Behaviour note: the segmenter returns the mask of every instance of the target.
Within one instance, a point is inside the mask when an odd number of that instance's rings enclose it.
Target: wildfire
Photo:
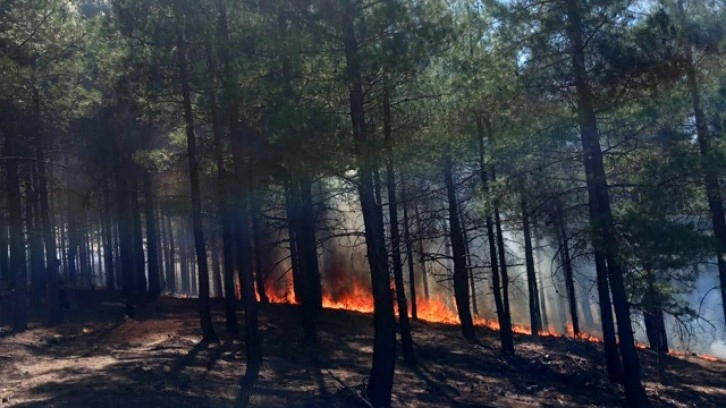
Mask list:
[[[323,307],[330,309],[340,309],[369,314],[374,312],[374,304],[370,288],[355,282],[353,284],[337,285],[333,294],[328,288],[323,288]],[[419,295],[417,302],[417,315],[418,319],[426,322],[456,325],[460,324],[455,305],[440,296],[434,296],[427,299]],[[298,303],[293,284],[292,276],[288,274],[277,280],[268,280],[265,284],[265,290],[271,303]],[[538,332],[539,336],[556,338],[567,337],[586,342],[597,343],[603,343],[602,339],[590,333],[581,331],[575,335],[572,325],[568,323],[565,335],[550,327]],[[669,354],[678,357],[685,357],[694,356],[711,362],[723,362],[724,360],[705,354],[697,354],[673,349]],[[480,327],[484,327],[496,331],[500,330],[499,322],[495,320],[489,320],[479,316],[474,316],[474,325]],[[513,324],[511,329],[514,333],[526,335],[532,334],[528,325]],[[648,349],[647,345],[636,341],[636,347],[640,349]],[[399,313],[394,301],[395,314]]]

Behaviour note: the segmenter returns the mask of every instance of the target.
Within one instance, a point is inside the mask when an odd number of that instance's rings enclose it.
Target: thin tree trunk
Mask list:
[[[144,190],[144,199],[146,227],[147,245],[148,271],[149,289],[149,296],[151,300],[155,300],[161,295],[161,286],[159,269],[160,265],[159,258],[159,249],[158,236],[153,189],[153,184],[151,174],[147,171],[143,174]]]
[[[581,334],[577,312],[577,302],[573,269],[570,256],[569,243],[569,239],[565,223],[565,215],[560,203],[558,202],[555,217],[555,226],[559,238],[561,259],[565,277],[565,282],[570,318],[573,334],[576,337]]]
[[[244,156],[244,147],[241,142],[241,136],[239,118],[239,105],[236,78],[233,78],[233,64],[229,55],[229,33],[226,1],[220,0],[217,3],[219,14],[219,38],[221,44],[219,48],[220,61],[224,71],[224,87],[228,96],[227,104],[229,125],[228,134],[232,147],[234,166],[238,192],[236,205],[237,211],[234,218],[237,249],[238,272],[240,281],[242,300],[245,311],[245,332],[246,354],[248,364],[245,376],[251,379],[257,377],[263,360],[259,330],[257,305],[254,290],[254,277],[253,273],[249,226],[249,207],[248,190],[250,181],[247,173],[249,169]]]
[[[106,278],[107,288],[114,291],[116,288],[114,264],[114,259],[112,222],[110,210],[111,205],[108,184],[108,180],[105,180],[103,190],[103,202],[102,225],[103,231],[104,263],[106,271]]]
[[[259,201],[258,190],[253,188],[253,189],[250,193],[251,209],[253,248],[254,246],[255,268],[255,279],[257,296],[259,297],[260,303],[265,304],[270,303],[265,291],[264,260],[263,242],[260,210]]]
[[[418,320],[417,307],[417,300],[416,285],[414,261],[410,230],[410,220],[408,212],[409,202],[407,196],[407,188],[405,182],[405,175],[401,171],[401,185],[403,205],[403,213],[404,239],[408,271],[411,309],[411,317],[414,321]]]
[[[168,277],[168,287],[171,295],[178,293],[177,276],[176,246],[174,238],[174,229],[171,221],[171,217],[167,215],[165,218],[166,228],[168,235],[168,251],[169,269],[167,279]]]
[[[452,171],[453,165],[450,157],[446,157],[444,167],[444,179],[447,191],[449,220],[450,228],[450,238],[453,255],[454,269],[453,279],[455,300],[463,335],[466,339],[472,342],[476,342],[476,337],[470,308],[469,295],[469,283],[466,265],[466,251],[465,244],[459,220],[458,205]]]
[[[214,286],[214,298],[223,298],[223,289],[222,276],[219,252],[219,242],[217,238],[217,234],[213,232],[211,240],[212,240],[210,247],[210,252],[212,260],[212,279]]]
[[[127,178],[122,171],[118,171],[116,180],[118,221],[119,269],[121,272],[122,284],[126,305],[126,314],[130,317],[134,317],[135,312],[134,307],[134,291],[135,287],[134,283],[135,275],[134,271],[135,265],[133,251],[133,246],[132,217],[130,213],[130,199],[126,182]],[[70,264],[70,250],[69,252],[69,266]]]
[[[392,128],[390,93],[386,90],[383,97],[384,121],[384,130],[385,140],[388,145],[388,151],[389,157],[386,164],[387,186],[391,245],[395,287],[402,347],[404,362],[411,366],[416,366],[416,360],[413,348],[413,342],[408,314],[403,275],[398,214],[395,173],[392,148]]]
[[[312,195],[312,181],[306,176],[302,176],[299,181],[301,207],[300,208],[300,231],[298,245],[302,250],[298,256],[303,266],[305,285],[305,294],[303,304],[305,338],[307,342],[314,344],[317,340],[317,323],[319,319],[319,314],[322,309],[322,297],[321,278],[318,265],[317,240],[315,226],[315,216]]]
[[[578,107],[583,153],[589,196],[591,221],[595,227],[593,246],[603,252],[607,262],[608,276],[613,298],[613,303],[617,319],[620,352],[623,360],[624,385],[627,404],[645,408],[651,406],[641,382],[641,370],[640,361],[636,348],[630,318],[630,312],[621,264],[619,247],[616,237],[616,232],[610,208],[610,200],[599,137],[596,118],[585,60],[584,37],[580,13],[580,3],[575,0],[566,0],[567,32],[572,50],[572,64],[577,95]]]
[[[396,348],[395,319],[391,294],[383,222],[380,209],[380,202],[376,202],[373,174],[375,159],[372,151],[368,146],[368,131],[365,118],[364,99],[360,69],[360,59],[355,30],[356,21],[359,17],[359,11],[356,5],[347,4],[344,11],[343,32],[345,53],[349,86],[350,113],[353,127],[353,134],[359,170],[359,183],[358,187],[365,228],[366,245],[370,267],[374,306],[374,341],[372,366],[366,391],[372,405],[377,408],[390,406],[392,390]]]
[[[129,163],[127,174],[129,178],[129,184],[132,220],[132,230],[134,242],[135,281],[135,292],[137,296],[144,297],[148,294],[146,272],[146,257],[144,251],[140,203],[139,205],[138,182],[139,170],[135,164]]]
[[[505,309],[500,282],[499,267],[497,251],[497,241],[495,236],[493,219],[492,221],[490,198],[486,198],[487,207],[485,216],[492,275],[492,289],[494,294],[495,306],[498,320],[500,327],[499,333],[502,351],[504,355],[514,355],[514,346],[511,325],[511,321]],[[479,149],[479,165],[480,177],[484,194],[489,195],[488,175],[484,159],[484,142],[483,127],[481,121],[477,121]]]
[[[415,218],[416,225],[417,231],[419,235],[417,242],[418,242],[418,249],[419,263],[421,271],[421,278],[423,290],[424,299],[430,299],[428,280],[428,275],[426,265],[425,253],[423,241],[424,241],[424,236],[423,225],[419,211],[418,202],[414,202]]]
[[[30,262],[31,290],[31,303],[34,308],[38,308],[44,295],[46,287],[45,271],[42,239],[40,231],[40,224],[39,215],[37,209],[37,193],[34,183],[34,176],[35,170],[33,160],[26,162],[24,174],[25,190],[25,202],[26,230],[29,247]]]
[[[188,162],[192,201],[192,216],[194,240],[198,269],[199,291],[198,303],[199,307],[200,323],[202,330],[202,342],[218,342],[213,326],[210,312],[209,289],[209,275],[206,248],[203,230],[202,210],[196,147],[196,139],[189,81],[187,72],[186,45],[181,31],[181,27],[177,27],[177,45],[178,71],[182,89]],[[183,24],[181,16],[177,13],[178,24]]]
[[[530,224],[529,211],[527,203],[523,196],[521,201],[523,228],[525,247],[525,258],[528,289],[529,308],[531,332],[532,336],[537,337],[542,328],[542,322],[541,313],[539,305],[539,292],[535,268],[531,235]]]
[[[9,230],[10,238],[10,268],[13,278],[14,298],[13,330],[18,332],[27,330],[27,275],[26,252],[23,233],[23,222],[19,170],[20,158],[19,160],[20,150],[17,135],[6,134],[6,153],[5,168],[7,180],[6,185],[10,226]]]

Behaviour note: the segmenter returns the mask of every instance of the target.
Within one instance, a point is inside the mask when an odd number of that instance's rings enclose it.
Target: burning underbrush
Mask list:
[[[335,278],[334,283],[323,285],[323,307],[329,309],[337,309],[369,314],[374,313],[374,304],[370,284],[361,280],[353,279],[343,280]],[[417,319],[427,322],[454,325],[460,324],[458,315],[453,301],[448,301],[443,295],[435,295],[427,298],[417,293]],[[299,303],[294,290],[293,280],[291,274],[284,274],[278,279],[269,279],[265,285],[265,291],[271,303],[284,304],[295,304]],[[572,325],[568,323],[566,327],[566,333],[561,333],[551,327],[539,332],[539,336],[556,338],[565,337],[591,343],[603,343],[602,338],[584,331],[575,334]],[[706,354],[701,354],[680,350],[672,350],[668,353],[675,357],[696,357],[709,361],[725,361],[717,357]],[[500,330],[499,322],[474,315],[474,322],[475,326],[484,327],[496,331]],[[514,333],[525,335],[531,335],[531,326],[513,323],[511,328]],[[636,347],[640,349],[647,349],[649,345],[636,341]],[[398,315],[396,302],[394,302],[394,312]],[[392,282],[392,296],[395,296],[393,286]],[[411,316],[410,303],[409,301],[409,316]]]

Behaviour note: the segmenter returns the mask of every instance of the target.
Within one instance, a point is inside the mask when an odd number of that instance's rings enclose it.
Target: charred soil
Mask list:
[[[323,310],[319,345],[310,347],[302,342],[301,310],[295,305],[273,304],[261,305],[260,327],[263,338],[264,366],[255,380],[245,380],[244,343],[240,339],[223,335],[221,344],[202,345],[195,300],[166,298],[140,307],[137,319],[123,319],[123,307],[104,292],[72,293],[67,323],[49,329],[36,321],[26,333],[12,334],[7,326],[0,328],[0,407],[229,407],[348,407],[362,404],[361,395],[372,357],[372,316],[343,310]],[[396,370],[393,405],[399,407],[611,407],[622,406],[622,389],[608,382],[600,344],[561,338],[542,338],[538,340],[516,334],[517,357],[504,359],[500,355],[495,331],[477,327],[478,345],[461,339],[458,326],[413,322],[414,342],[419,364],[415,370],[405,366],[399,358]],[[726,363],[708,361],[694,357],[684,358],[668,357],[666,374],[669,385],[661,385],[657,378],[655,354],[642,349],[647,392],[657,407],[726,407]],[[213,302],[215,330],[224,333],[222,303]]]

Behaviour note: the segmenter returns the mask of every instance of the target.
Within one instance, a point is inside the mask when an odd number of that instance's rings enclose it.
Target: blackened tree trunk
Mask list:
[[[35,187],[33,173],[35,173],[33,160],[27,160],[23,174],[24,174],[25,194],[25,203],[26,231],[29,247],[31,285],[30,283],[31,294],[30,298],[32,307],[36,308],[40,306],[40,302],[44,295],[46,287],[46,281],[43,250],[43,245],[41,237],[39,215],[37,209],[37,192]]]
[[[580,335],[580,328],[577,310],[577,301],[575,289],[574,273],[570,255],[569,238],[567,231],[565,214],[561,203],[557,203],[556,213],[554,216],[554,226],[557,231],[560,253],[560,257],[565,276],[565,285],[568,303],[570,318],[573,334],[576,337]]]
[[[299,254],[299,259],[303,267],[305,296],[303,303],[304,333],[306,341],[312,343],[317,342],[317,323],[322,306],[322,295],[321,278],[318,263],[317,242],[315,226],[315,217],[312,194],[312,181],[306,176],[302,176],[299,181],[301,207],[300,208],[300,228],[298,246],[302,250]]]
[[[181,292],[187,295],[191,295],[190,270],[189,265],[190,265],[188,253],[188,224],[186,220],[182,219],[181,224],[178,228],[179,235],[177,240],[179,243],[179,255]]]
[[[470,243],[467,230],[467,223],[462,212],[460,219],[460,223],[462,231],[462,234],[465,246],[465,250],[466,268],[469,281],[471,304],[472,310],[475,316],[479,315],[474,274],[474,269],[471,262],[471,256]]]
[[[597,250],[602,248],[607,262],[608,276],[613,298],[613,303],[617,319],[620,352],[623,360],[624,385],[628,406],[651,407],[641,381],[641,372],[640,361],[635,345],[630,316],[630,310],[625,287],[622,267],[614,222],[610,208],[610,200],[599,137],[595,112],[585,59],[584,36],[580,12],[580,3],[575,0],[566,0],[567,30],[572,52],[572,65],[577,94],[578,110],[582,143],[590,206],[590,216],[594,229],[593,245]]]
[[[187,66],[186,44],[180,27],[177,27],[177,54],[178,72],[181,85],[183,103],[188,162],[192,203],[192,218],[196,256],[198,269],[199,291],[198,302],[201,328],[203,337],[201,342],[218,342],[217,337],[213,327],[210,310],[209,291],[210,291],[208,266],[206,248],[203,229],[201,195],[199,181],[199,173],[196,148],[196,138],[194,126],[194,120]],[[177,13],[178,24],[183,24],[183,18]]]
[[[168,281],[168,289],[172,295],[176,294],[178,290],[177,282],[176,253],[176,246],[174,238],[174,229],[171,221],[171,217],[167,215],[165,218],[168,241],[168,251],[167,253],[169,265],[169,269],[167,277]]]
[[[135,313],[134,306],[134,286],[135,275],[134,271],[135,265],[133,251],[133,245],[132,217],[130,213],[130,198],[128,194],[128,187],[126,183],[127,178],[122,171],[118,171],[116,177],[117,201],[117,208],[119,252],[119,266],[122,276],[122,284],[126,305],[126,313],[128,317],[133,317]],[[69,250],[69,266],[71,263]]]
[[[386,168],[390,231],[390,236],[395,287],[402,347],[404,362],[411,366],[415,366],[416,360],[413,348],[413,343],[408,313],[403,274],[398,214],[398,205],[392,147],[392,127],[390,93],[386,90],[383,97],[384,121],[384,135],[388,148],[389,157],[386,164]],[[467,305],[468,303],[468,292],[467,294]]]
[[[7,180],[6,188],[8,204],[10,243],[10,269],[12,273],[14,293],[13,300],[14,304],[13,331],[25,331],[27,327],[27,271],[25,242],[23,232],[23,221],[19,171],[20,160],[18,157],[20,153],[19,143],[17,135],[7,133],[6,138],[6,149],[5,168]]]
[[[487,207],[485,217],[491,267],[492,275],[492,288],[494,296],[496,312],[500,328],[499,332],[502,352],[505,355],[514,355],[514,348],[513,337],[510,318],[505,308],[501,289],[497,248],[497,241],[494,230],[494,223],[492,219],[490,198],[488,197],[489,193],[489,185],[488,174],[484,158],[484,143],[483,126],[481,121],[477,121],[478,138],[479,146],[479,169],[483,192],[487,196],[486,201]]]
[[[239,115],[239,100],[237,79],[233,77],[233,63],[229,55],[229,33],[226,1],[218,0],[217,5],[219,16],[219,37],[220,41],[219,54],[221,63],[224,73],[224,85],[229,124],[228,135],[231,143],[236,181],[236,188],[239,192],[236,196],[234,220],[237,249],[238,272],[240,281],[242,300],[245,311],[245,335],[247,364],[246,377],[251,378],[257,377],[262,361],[262,353],[258,322],[257,307],[255,296],[250,234],[249,227],[249,207],[248,190],[250,185],[247,158],[244,154],[244,146],[241,140],[243,136],[240,130]]]
[[[414,201],[414,216],[416,224],[417,232],[419,236],[417,240],[418,246],[418,258],[421,271],[421,279],[424,298],[429,299],[430,295],[429,293],[428,276],[424,245],[424,233],[423,224],[419,210],[417,201]]]
[[[8,233],[8,216],[6,210],[7,207],[3,199],[0,203],[0,282],[8,283],[11,282],[10,258],[8,252],[9,246]],[[2,166],[3,169],[6,166]]]
[[[257,296],[259,297],[260,303],[265,304],[270,303],[265,291],[264,261],[263,240],[262,224],[259,201],[259,190],[255,188],[250,192],[252,227],[252,233],[255,263],[255,284]]]
[[[476,342],[476,337],[470,308],[469,295],[469,281],[466,266],[466,249],[459,219],[458,204],[453,176],[453,164],[450,157],[446,157],[444,167],[444,181],[447,189],[448,207],[450,230],[450,238],[453,256],[454,266],[453,280],[454,292],[458,315],[460,320],[463,335],[468,341]]]
[[[622,361],[618,352],[617,340],[615,330],[615,324],[612,309],[612,305],[610,297],[609,284],[607,276],[607,269],[605,256],[601,249],[595,249],[595,257],[597,288],[599,298],[600,314],[606,360],[606,365],[608,373],[608,377],[611,382],[620,383],[623,381],[623,370]]]
[[[298,208],[299,190],[296,183],[293,181],[292,177],[288,177],[285,183],[285,198],[288,239],[293,279],[293,289],[295,293],[296,302],[304,302],[304,292],[303,275],[300,262],[299,235],[299,221]]]
[[[657,352],[657,370],[659,377],[659,381],[664,384],[667,383],[666,373],[665,369],[666,357],[669,351],[663,308],[662,296],[656,288],[657,280],[656,273],[649,268],[646,268],[646,294],[643,300],[644,309],[643,313],[646,332],[651,349]]]
[[[68,280],[71,284],[75,285],[79,283],[78,276],[78,266],[77,261],[79,244],[78,229],[77,212],[79,212],[77,201],[77,197],[70,191],[67,203],[68,203],[67,218],[67,236],[68,246],[67,250],[68,276]]]
[[[212,280],[214,287],[214,298],[222,298],[223,294],[223,288],[221,267],[220,263],[219,248],[218,241],[216,233],[212,232],[212,236],[210,240],[210,253],[212,264]]]
[[[147,246],[149,296],[150,300],[155,300],[161,295],[161,285],[159,267],[160,267],[159,256],[159,249],[158,236],[153,189],[153,183],[151,174],[147,170],[143,176],[144,201],[145,211]]]
[[[139,170],[135,164],[129,163],[127,175],[129,178],[129,186],[132,220],[132,230],[134,242],[135,282],[135,292],[137,296],[144,297],[148,294],[146,272],[146,256],[144,252],[142,224],[141,219],[141,210],[139,202],[138,176]]]
[[[511,315],[509,289],[509,280],[506,256],[506,249],[504,241],[501,218],[498,203],[494,202],[494,217],[496,232],[496,236],[499,260],[499,265],[501,276],[502,298],[504,313],[505,317],[508,321],[508,325],[511,326]],[[493,165],[491,171],[492,177],[492,181],[495,181]]]
[[[356,154],[358,159],[359,182],[358,187],[365,228],[366,245],[370,267],[374,304],[374,336],[373,359],[368,385],[366,391],[372,405],[377,408],[390,406],[396,353],[395,318],[390,290],[390,285],[383,222],[380,209],[380,202],[376,202],[373,175],[375,156],[369,145],[368,132],[365,116],[364,98],[360,68],[360,59],[355,29],[360,11],[357,5],[346,2],[343,12],[343,33],[349,91],[350,110]]]
[[[102,219],[103,241],[103,248],[104,262],[106,273],[106,278],[107,288],[114,291],[116,288],[114,264],[113,233],[112,229],[111,206],[110,196],[108,184],[108,180],[105,179],[103,189],[103,208]]]
[[[407,196],[407,190],[405,182],[405,175],[401,171],[401,185],[403,205],[403,215],[404,239],[408,272],[410,296],[411,312],[411,317],[414,321],[418,320],[417,305],[417,300],[415,272],[413,249],[413,244],[411,240],[410,229],[410,220],[408,211],[409,203]]]
[[[220,224],[222,232],[222,256],[224,291],[225,307],[225,326],[228,334],[238,334],[239,330],[236,312],[236,300],[234,270],[234,217],[229,206],[230,182],[230,176],[225,166],[224,157],[223,139],[225,130],[221,116],[224,110],[220,111],[218,107],[218,99],[215,90],[215,79],[217,72],[212,53],[212,48],[210,44],[207,49],[209,70],[212,71],[210,89],[211,95],[210,108],[211,112],[214,142],[214,153],[217,172],[218,203]]]
[[[537,337],[542,328],[542,324],[538,286],[535,268],[532,242],[530,224],[529,210],[526,199],[522,197],[521,201],[523,228],[525,248],[525,259],[527,279],[530,321],[531,332],[532,336]]]

